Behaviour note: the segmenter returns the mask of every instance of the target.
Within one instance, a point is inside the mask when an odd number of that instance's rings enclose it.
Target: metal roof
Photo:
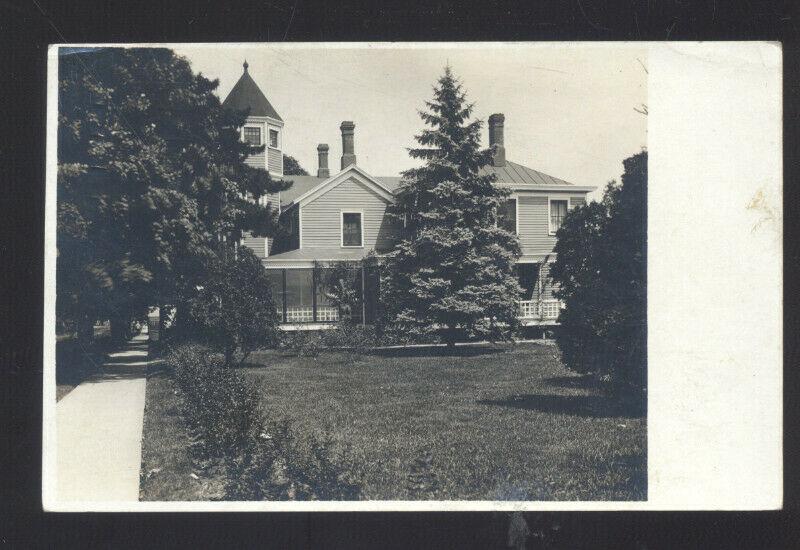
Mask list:
[[[246,65],[244,72],[222,104],[224,108],[240,111],[249,109],[249,116],[269,117],[282,121],[282,119],[275,110],[261,90],[249,74]]]
[[[497,175],[496,183],[512,183],[538,185],[561,185],[570,186],[574,184],[548,175],[528,167],[510,161],[506,161],[505,165],[500,167],[488,165],[482,168],[479,172],[482,175],[493,173]]]
[[[533,186],[574,186],[573,184],[511,161],[506,161],[505,166],[499,167],[487,165],[478,172],[482,175],[493,173],[497,175],[496,183],[526,184]],[[321,178],[314,176],[305,176],[285,175],[282,179],[294,181],[292,187],[282,192],[280,197],[282,206],[287,206],[295,200],[330,178]],[[402,178],[398,176],[383,176],[374,178],[392,193],[399,187]]]

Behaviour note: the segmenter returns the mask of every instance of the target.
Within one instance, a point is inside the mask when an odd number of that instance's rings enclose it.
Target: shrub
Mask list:
[[[642,397],[646,382],[646,225],[647,152],[643,151],[623,161],[624,171],[621,185],[611,182],[606,189],[602,202],[589,204],[571,211],[557,233],[556,257],[549,275],[561,286],[557,296],[564,301],[565,307],[559,318],[561,329],[556,334],[557,342],[568,367],[575,371],[609,377],[615,389],[623,395]]]
[[[331,348],[345,348],[353,351],[362,352],[366,351],[380,344],[374,327],[351,323],[341,323],[334,329],[323,331],[322,339],[326,347]]]
[[[325,345],[322,337],[318,331],[287,331],[281,334],[279,348],[292,354],[303,357],[316,357]]]
[[[199,446],[198,461],[220,466],[224,473],[226,500],[325,499],[356,498],[360,493],[358,486],[343,479],[340,468],[329,456],[330,439],[319,440],[314,436],[295,437],[291,434],[286,424],[281,422],[267,423],[261,414],[258,392],[238,370],[226,367],[223,356],[200,344],[184,344],[172,347],[164,358],[173,369],[175,382],[182,396],[184,417]]]
[[[202,346],[191,344],[175,348],[166,356],[167,363],[173,366],[176,382],[183,394],[187,417],[193,430],[202,439],[207,455],[214,457],[225,457],[236,453],[260,432],[261,424],[258,408],[259,398],[254,388],[248,385],[241,373],[225,367],[224,360],[220,354],[214,354]]]
[[[289,493],[294,500],[357,500],[361,494],[360,488],[354,481],[349,479],[344,475],[340,466],[333,461],[330,450],[333,442],[329,435],[319,438],[312,433],[302,438],[289,437],[286,447],[285,465],[287,476],[290,481]]]
[[[210,346],[224,352],[226,364],[230,365],[238,348],[243,354],[242,363],[250,352],[261,347],[273,345],[277,340],[277,315],[271,292],[271,282],[260,262],[250,250],[242,247],[235,257],[226,257],[213,263],[209,270],[209,276],[204,285],[190,301],[190,323]]]

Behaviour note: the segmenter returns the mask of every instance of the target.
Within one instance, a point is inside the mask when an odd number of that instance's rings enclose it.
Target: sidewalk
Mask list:
[[[138,501],[141,458],[141,446],[148,351],[148,335],[139,335],[127,343],[123,349],[110,354],[98,374],[83,382],[56,404],[57,430],[57,501],[109,502],[114,501]]]

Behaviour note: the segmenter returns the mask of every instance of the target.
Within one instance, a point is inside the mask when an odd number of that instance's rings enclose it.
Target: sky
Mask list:
[[[593,185],[599,188],[589,196],[599,198],[606,183],[622,174],[622,161],[647,146],[647,117],[633,110],[647,103],[647,47],[634,44],[469,44],[339,44],[187,45],[173,48],[188,59],[194,71],[219,81],[217,92],[223,100],[241,75],[243,61],[248,61],[250,74],[284,121],[283,152],[296,158],[309,173],[317,174],[317,143],[329,143],[329,165],[334,173],[339,167],[341,152],[340,122],[354,120],[357,164],[373,176],[394,176],[419,163],[408,156],[407,148],[417,146],[414,137],[425,126],[417,113],[432,96],[432,89],[448,63],[475,105],[473,116],[486,121],[491,113],[504,113],[506,158],[578,185]],[[481,139],[488,147],[488,129],[485,123]]]

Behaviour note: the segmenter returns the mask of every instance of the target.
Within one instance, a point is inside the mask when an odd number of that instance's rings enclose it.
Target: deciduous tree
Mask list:
[[[557,335],[557,341],[567,365],[575,371],[610,376],[617,389],[627,388],[644,389],[646,380],[646,220],[647,152],[643,151],[623,161],[624,171],[620,184],[612,181],[606,188],[602,202],[588,204],[569,212],[557,234],[556,258],[549,275],[561,286],[556,295],[566,304],[559,318],[562,328]]]
[[[132,316],[142,315],[148,305],[176,304],[202,280],[210,257],[227,245],[237,242],[243,230],[259,235],[270,235],[276,228],[274,212],[257,200],[266,194],[284,189],[291,183],[272,181],[267,173],[244,165],[245,156],[258,150],[241,141],[237,130],[244,122],[247,113],[225,111],[214,92],[218,83],[193,73],[187,61],[165,48],[97,48],[63,53],[59,66],[57,297],[59,317],[78,319],[84,327],[98,318],[108,318],[125,327]]]

